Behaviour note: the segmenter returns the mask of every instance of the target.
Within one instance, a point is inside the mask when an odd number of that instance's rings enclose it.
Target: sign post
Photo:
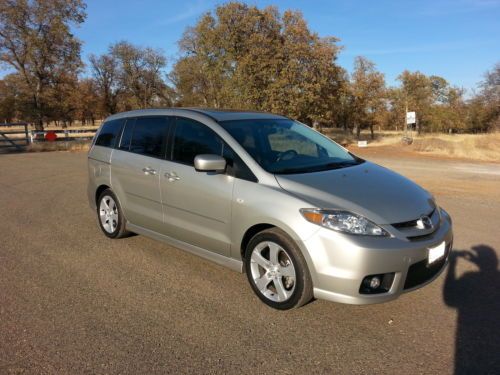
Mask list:
[[[411,144],[413,141],[413,128],[416,126],[417,122],[416,112],[413,111],[409,112],[406,109],[406,117],[405,130],[404,135],[402,141],[407,144]]]
[[[406,115],[406,123],[407,125],[416,124],[416,113],[414,112],[407,112]]]

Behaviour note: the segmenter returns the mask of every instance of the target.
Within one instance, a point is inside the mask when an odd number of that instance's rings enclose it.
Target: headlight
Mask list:
[[[300,209],[302,216],[308,221],[326,228],[346,233],[361,235],[382,236],[388,236],[389,234],[385,230],[364,217],[347,211],[333,210],[307,209]]]

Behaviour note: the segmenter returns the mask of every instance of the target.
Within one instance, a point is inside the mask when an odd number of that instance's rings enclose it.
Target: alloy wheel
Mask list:
[[[106,232],[110,234],[114,233],[118,225],[119,216],[118,213],[118,208],[113,198],[108,195],[102,197],[100,203],[99,212],[99,216],[101,224],[103,228]]]
[[[293,295],[296,285],[296,272],[290,256],[283,247],[274,242],[269,241],[265,241],[258,244],[252,251],[250,259],[250,267],[252,279],[256,287],[264,297],[274,302],[282,302],[286,301]]]

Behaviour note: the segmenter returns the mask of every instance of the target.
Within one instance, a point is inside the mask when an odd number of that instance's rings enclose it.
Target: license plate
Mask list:
[[[433,263],[444,256],[445,254],[445,242],[442,242],[442,243],[435,247],[431,248],[429,248],[428,260],[428,264],[432,264]]]

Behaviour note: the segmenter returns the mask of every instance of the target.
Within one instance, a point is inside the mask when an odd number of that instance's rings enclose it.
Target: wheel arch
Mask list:
[[[106,190],[107,189],[111,189],[110,187],[105,184],[101,184],[101,185],[97,187],[95,194],[95,198],[94,200],[97,205],[99,197],[102,193],[102,192]]]
[[[280,230],[288,236],[297,246],[304,257],[313,281],[313,285],[317,283],[314,264],[308,251],[298,234],[284,223],[274,222],[272,220],[268,221],[262,221],[252,225],[245,231],[240,244],[240,254],[243,265],[245,262],[245,254],[246,247],[252,238],[257,234],[267,229],[276,228]],[[245,267],[243,267],[243,272],[245,272]]]
[[[277,227],[275,225],[267,223],[260,223],[254,225],[247,229],[242,238],[240,246],[240,254],[243,261],[245,261],[245,251],[248,244],[253,237],[258,233],[268,229]]]

